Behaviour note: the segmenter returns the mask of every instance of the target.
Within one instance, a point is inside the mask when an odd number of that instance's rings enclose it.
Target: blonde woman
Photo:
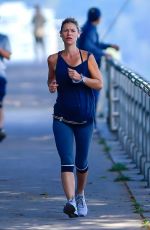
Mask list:
[[[63,21],[61,26],[60,35],[64,43],[64,50],[61,51],[48,57],[48,65],[49,69],[48,82],[48,86],[51,93],[57,92],[57,98],[54,106],[53,125],[53,129],[56,145],[61,162],[61,178],[63,187],[67,200],[66,204],[63,211],[70,217],[86,216],[88,211],[87,205],[85,199],[85,189],[88,172],[88,156],[89,148],[92,136],[95,107],[93,92],[93,89],[101,89],[103,85],[102,80],[102,76],[94,57],[93,54],[83,50],[79,50],[76,45],[76,41],[80,35],[79,27],[77,21],[73,18],[68,18]],[[75,180],[74,167],[76,167],[77,184],[75,187]],[[74,157],[73,149],[74,141],[75,141],[76,152]]]

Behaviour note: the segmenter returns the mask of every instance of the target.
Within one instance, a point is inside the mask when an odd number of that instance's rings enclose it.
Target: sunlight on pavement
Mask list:
[[[36,141],[43,141],[53,139],[53,136],[50,137],[50,135],[46,136],[34,137],[29,138],[29,140]]]

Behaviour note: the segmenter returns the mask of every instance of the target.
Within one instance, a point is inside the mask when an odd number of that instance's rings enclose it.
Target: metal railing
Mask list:
[[[107,83],[108,108],[107,119],[111,131],[117,131],[118,137],[126,151],[130,156],[136,164],[140,171],[144,176],[144,178],[147,182],[149,188],[150,186],[150,84],[139,75],[136,73],[119,64],[113,60],[106,60],[104,67],[104,72]]]

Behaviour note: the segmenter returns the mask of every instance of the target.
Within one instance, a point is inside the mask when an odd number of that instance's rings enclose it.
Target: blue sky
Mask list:
[[[138,72],[146,78],[150,80],[149,68],[150,52],[150,22],[149,18],[150,0],[128,0],[128,3],[124,9],[124,10],[113,27],[105,38],[105,42],[115,43],[119,45],[121,49],[122,55],[122,62],[127,66]],[[69,16],[75,17],[82,25],[86,18],[86,13],[89,8],[93,6],[99,7],[102,11],[103,16],[101,25],[97,28],[102,38],[112,21],[116,16],[120,8],[126,0],[84,0],[80,1],[62,0],[28,0],[24,1],[31,7],[35,4],[39,3],[42,6],[46,6],[55,10],[55,18],[62,19]],[[0,0],[0,3],[9,1]]]

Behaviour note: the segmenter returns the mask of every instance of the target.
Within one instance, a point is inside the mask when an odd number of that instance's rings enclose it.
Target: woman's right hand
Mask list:
[[[58,85],[56,81],[57,80],[53,80],[48,86],[49,87],[49,91],[52,93],[55,93],[57,89]]]

